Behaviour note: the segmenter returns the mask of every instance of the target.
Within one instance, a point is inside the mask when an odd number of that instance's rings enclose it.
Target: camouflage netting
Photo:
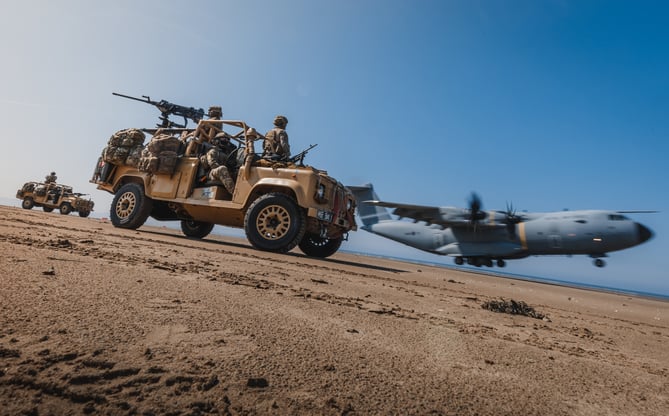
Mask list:
[[[143,143],[146,135],[140,130],[132,128],[118,131],[112,135],[108,142],[107,147],[103,150],[102,157],[105,162],[123,165],[137,166],[139,162],[143,148]]]
[[[500,300],[492,300],[482,304],[483,308],[494,312],[505,313],[516,315],[522,315],[532,317],[538,319],[543,319],[545,315],[537,312],[523,301],[507,300],[502,299]]]
[[[163,134],[158,134],[152,138],[145,148],[142,150],[141,157],[138,164],[138,169],[145,172],[164,174],[171,174],[175,171],[179,151],[182,145],[181,141],[176,137]]]

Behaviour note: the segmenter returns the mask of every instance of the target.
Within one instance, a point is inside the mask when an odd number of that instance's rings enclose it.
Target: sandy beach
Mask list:
[[[258,414],[323,415],[669,415],[669,302],[659,300],[480,275],[450,269],[341,253],[324,260],[305,257],[299,250],[283,255],[255,251],[245,240],[213,235],[204,240],[187,239],[175,230],[163,227],[143,227],[136,231],[116,229],[106,220],[0,206],[0,415],[118,414],[123,415],[253,415]],[[512,314],[484,308],[497,305],[521,305],[534,314]]]

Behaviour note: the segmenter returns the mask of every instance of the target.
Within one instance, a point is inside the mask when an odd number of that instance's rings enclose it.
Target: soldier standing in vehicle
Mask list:
[[[214,137],[211,142],[211,147],[205,154],[200,157],[200,162],[205,169],[208,170],[207,179],[213,181],[220,181],[224,186],[228,192],[232,195],[234,190],[234,182],[225,163],[230,153],[228,149],[232,146],[228,138],[224,138]]]
[[[278,157],[278,160],[287,160],[290,156],[290,148],[288,139],[288,135],[285,129],[288,122],[287,117],[278,114],[275,118],[273,123],[275,127],[266,133],[263,145],[263,157],[273,158]]]
[[[222,132],[222,123],[218,122],[222,116],[222,110],[220,106],[210,106],[208,112],[209,120],[200,120],[197,127],[192,134],[192,138],[186,150],[186,155],[191,156],[197,155],[201,143],[205,142],[208,143],[218,134]]]
[[[45,183],[55,183],[57,179],[56,173],[55,172],[51,172],[48,176],[47,174],[45,178]]]

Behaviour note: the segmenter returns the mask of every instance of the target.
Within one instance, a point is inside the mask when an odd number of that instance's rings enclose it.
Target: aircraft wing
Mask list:
[[[471,227],[472,223],[470,217],[469,211],[461,208],[414,205],[401,203],[387,202],[375,200],[362,201],[363,204],[369,204],[393,209],[392,214],[396,215],[403,218],[410,218],[416,221],[424,221],[430,224],[436,224],[445,227]],[[490,220],[490,213],[485,213],[485,219],[477,222],[476,227],[482,230],[486,229],[491,230],[505,227],[504,223],[498,221]]]
[[[431,223],[441,224],[441,219],[442,215],[439,207],[429,206],[414,205],[380,201],[363,201],[363,203],[380,206],[388,208],[393,208],[393,214],[405,218],[411,218],[417,221],[424,221]]]

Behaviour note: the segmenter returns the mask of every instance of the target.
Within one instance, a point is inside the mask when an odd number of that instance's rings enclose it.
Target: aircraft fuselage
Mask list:
[[[488,215],[488,220],[465,227],[444,227],[418,222],[388,220],[364,226],[363,229],[410,246],[436,254],[460,257],[496,260],[520,258],[532,255],[570,255],[585,254],[595,258],[606,257],[605,253],[635,246],[649,239],[652,234],[649,229],[614,211],[587,210],[589,211],[569,211],[523,214],[523,221],[507,226],[491,227],[491,222],[495,220],[495,215]]]

